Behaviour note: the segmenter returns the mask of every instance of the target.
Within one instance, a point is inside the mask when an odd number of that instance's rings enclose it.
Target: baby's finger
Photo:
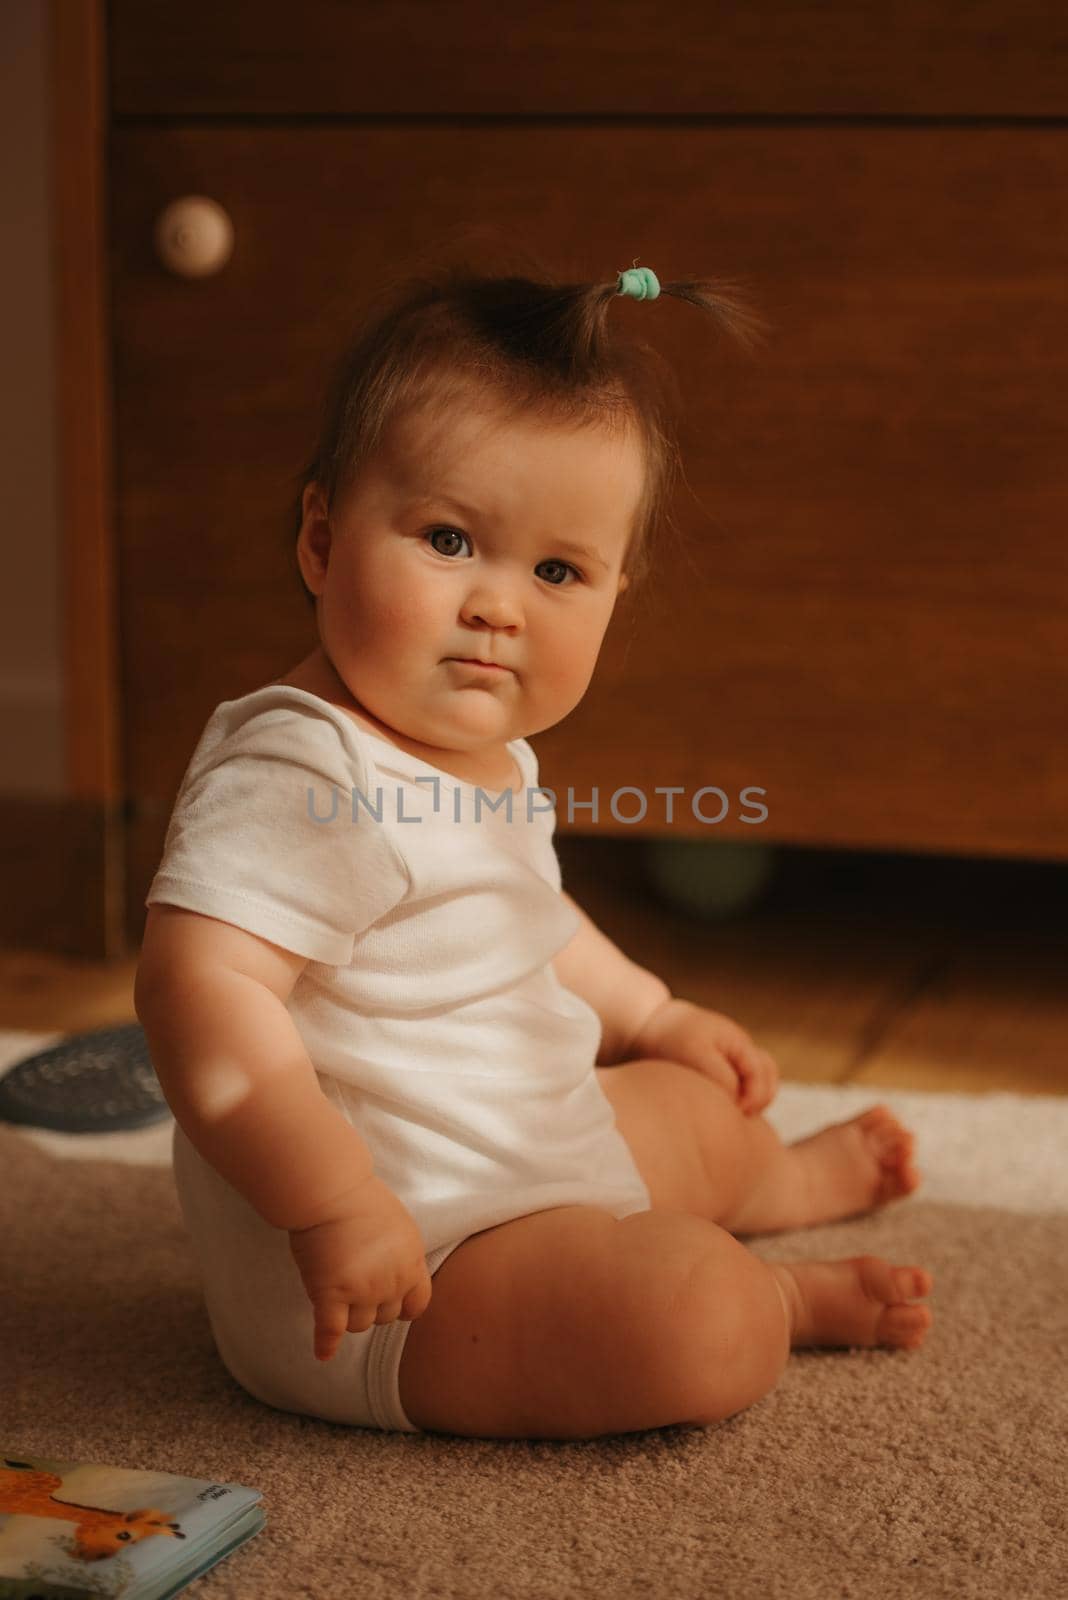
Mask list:
[[[378,1324],[386,1324],[397,1320],[400,1315],[401,1303],[398,1299],[380,1305],[374,1320]]]
[[[765,1104],[766,1070],[760,1058],[760,1051],[748,1050],[736,1058],[735,1065],[739,1079],[739,1105],[746,1114],[752,1114]]]
[[[769,1105],[774,1097],[778,1084],[778,1071],[773,1059],[765,1050],[754,1050],[750,1055],[746,1073],[745,1110],[749,1115],[761,1110]]]
[[[353,1304],[350,1309],[347,1324],[347,1331],[351,1333],[365,1332],[375,1323],[377,1307]]]
[[[317,1360],[326,1361],[331,1359],[335,1353],[348,1326],[348,1307],[339,1301],[318,1301],[315,1305],[315,1332],[314,1337],[315,1355]]]
[[[406,1295],[401,1310],[401,1320],[413,1320],[419,1317],[429,1306],[432,1296],[432,1285],[429,1273],[424,1272],[422,1281]]]
[[[702,1060],[700,1069],[703,1075],[727,1090],[729,1094],[735,1095],[739,1089],[738,1075],[730,1060],[718,1050],[708,1053]]]

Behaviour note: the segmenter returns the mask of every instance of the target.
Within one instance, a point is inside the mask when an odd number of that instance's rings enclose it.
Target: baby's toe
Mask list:
[[[880,1178],[876,1203],[884,1203],[911,1193],[920,1185],[920,1175],[914,1160],[915,1134],[900,1124],[888,1107],[880,1105],[871,1109],[862,1120],[865,1137],[880,1169]]]
[[[930,1293],[933,1283],[933,1276],[925,1269],[909,1266],[892,1268],[892,1280],[893,1298],[898,1301],[905,1301],[920,1298]]]
[[[897,1348],[914,1349],[922,1345],[932,1321],[932,1313],[926,1305],[897,1305],[887,1306],[879,1317],[876,1328],[876,1337],[880,1343]]]

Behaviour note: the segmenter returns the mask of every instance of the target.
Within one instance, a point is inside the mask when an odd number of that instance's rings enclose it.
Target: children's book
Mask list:
[[[261,1530],[266,1522],[259,1491],[234,1483],[218,1483],[161,1472],[81,1462],[48,1460],[0,1450],[0,1600],[81,1600],[85,1597],[122,1596],[124,1600],[167,1600]]]

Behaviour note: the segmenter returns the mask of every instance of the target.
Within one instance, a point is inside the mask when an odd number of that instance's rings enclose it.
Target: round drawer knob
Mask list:
[[[234,232],[229,216],[223,208],[210,198],[194,195],[183,197],[168,205],[158,218],[155,229],[155,242],[158,256],[167,269],[181,277],[200,278],[219,273],[229,260],[233,250]]]

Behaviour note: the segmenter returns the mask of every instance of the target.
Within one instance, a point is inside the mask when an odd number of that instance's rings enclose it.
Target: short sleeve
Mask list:
[[[524,738],[519,738],[513,743],[519,763],[524,786],[529,789],[537,787],[539,779],[539,767],[537,755],[530,743]]]
[[[411,885],[400,852],[382,824],[361,805],[353,821],[353,790],[373,796],[373,780],[352,720],[307,698],[271,689],[221,704],[208,722],[182,782],[166,836],[163,855],[144,904],[163,902],[224,920],[315,961],[336,966],[351,962],[356,938],[400,902]]]

